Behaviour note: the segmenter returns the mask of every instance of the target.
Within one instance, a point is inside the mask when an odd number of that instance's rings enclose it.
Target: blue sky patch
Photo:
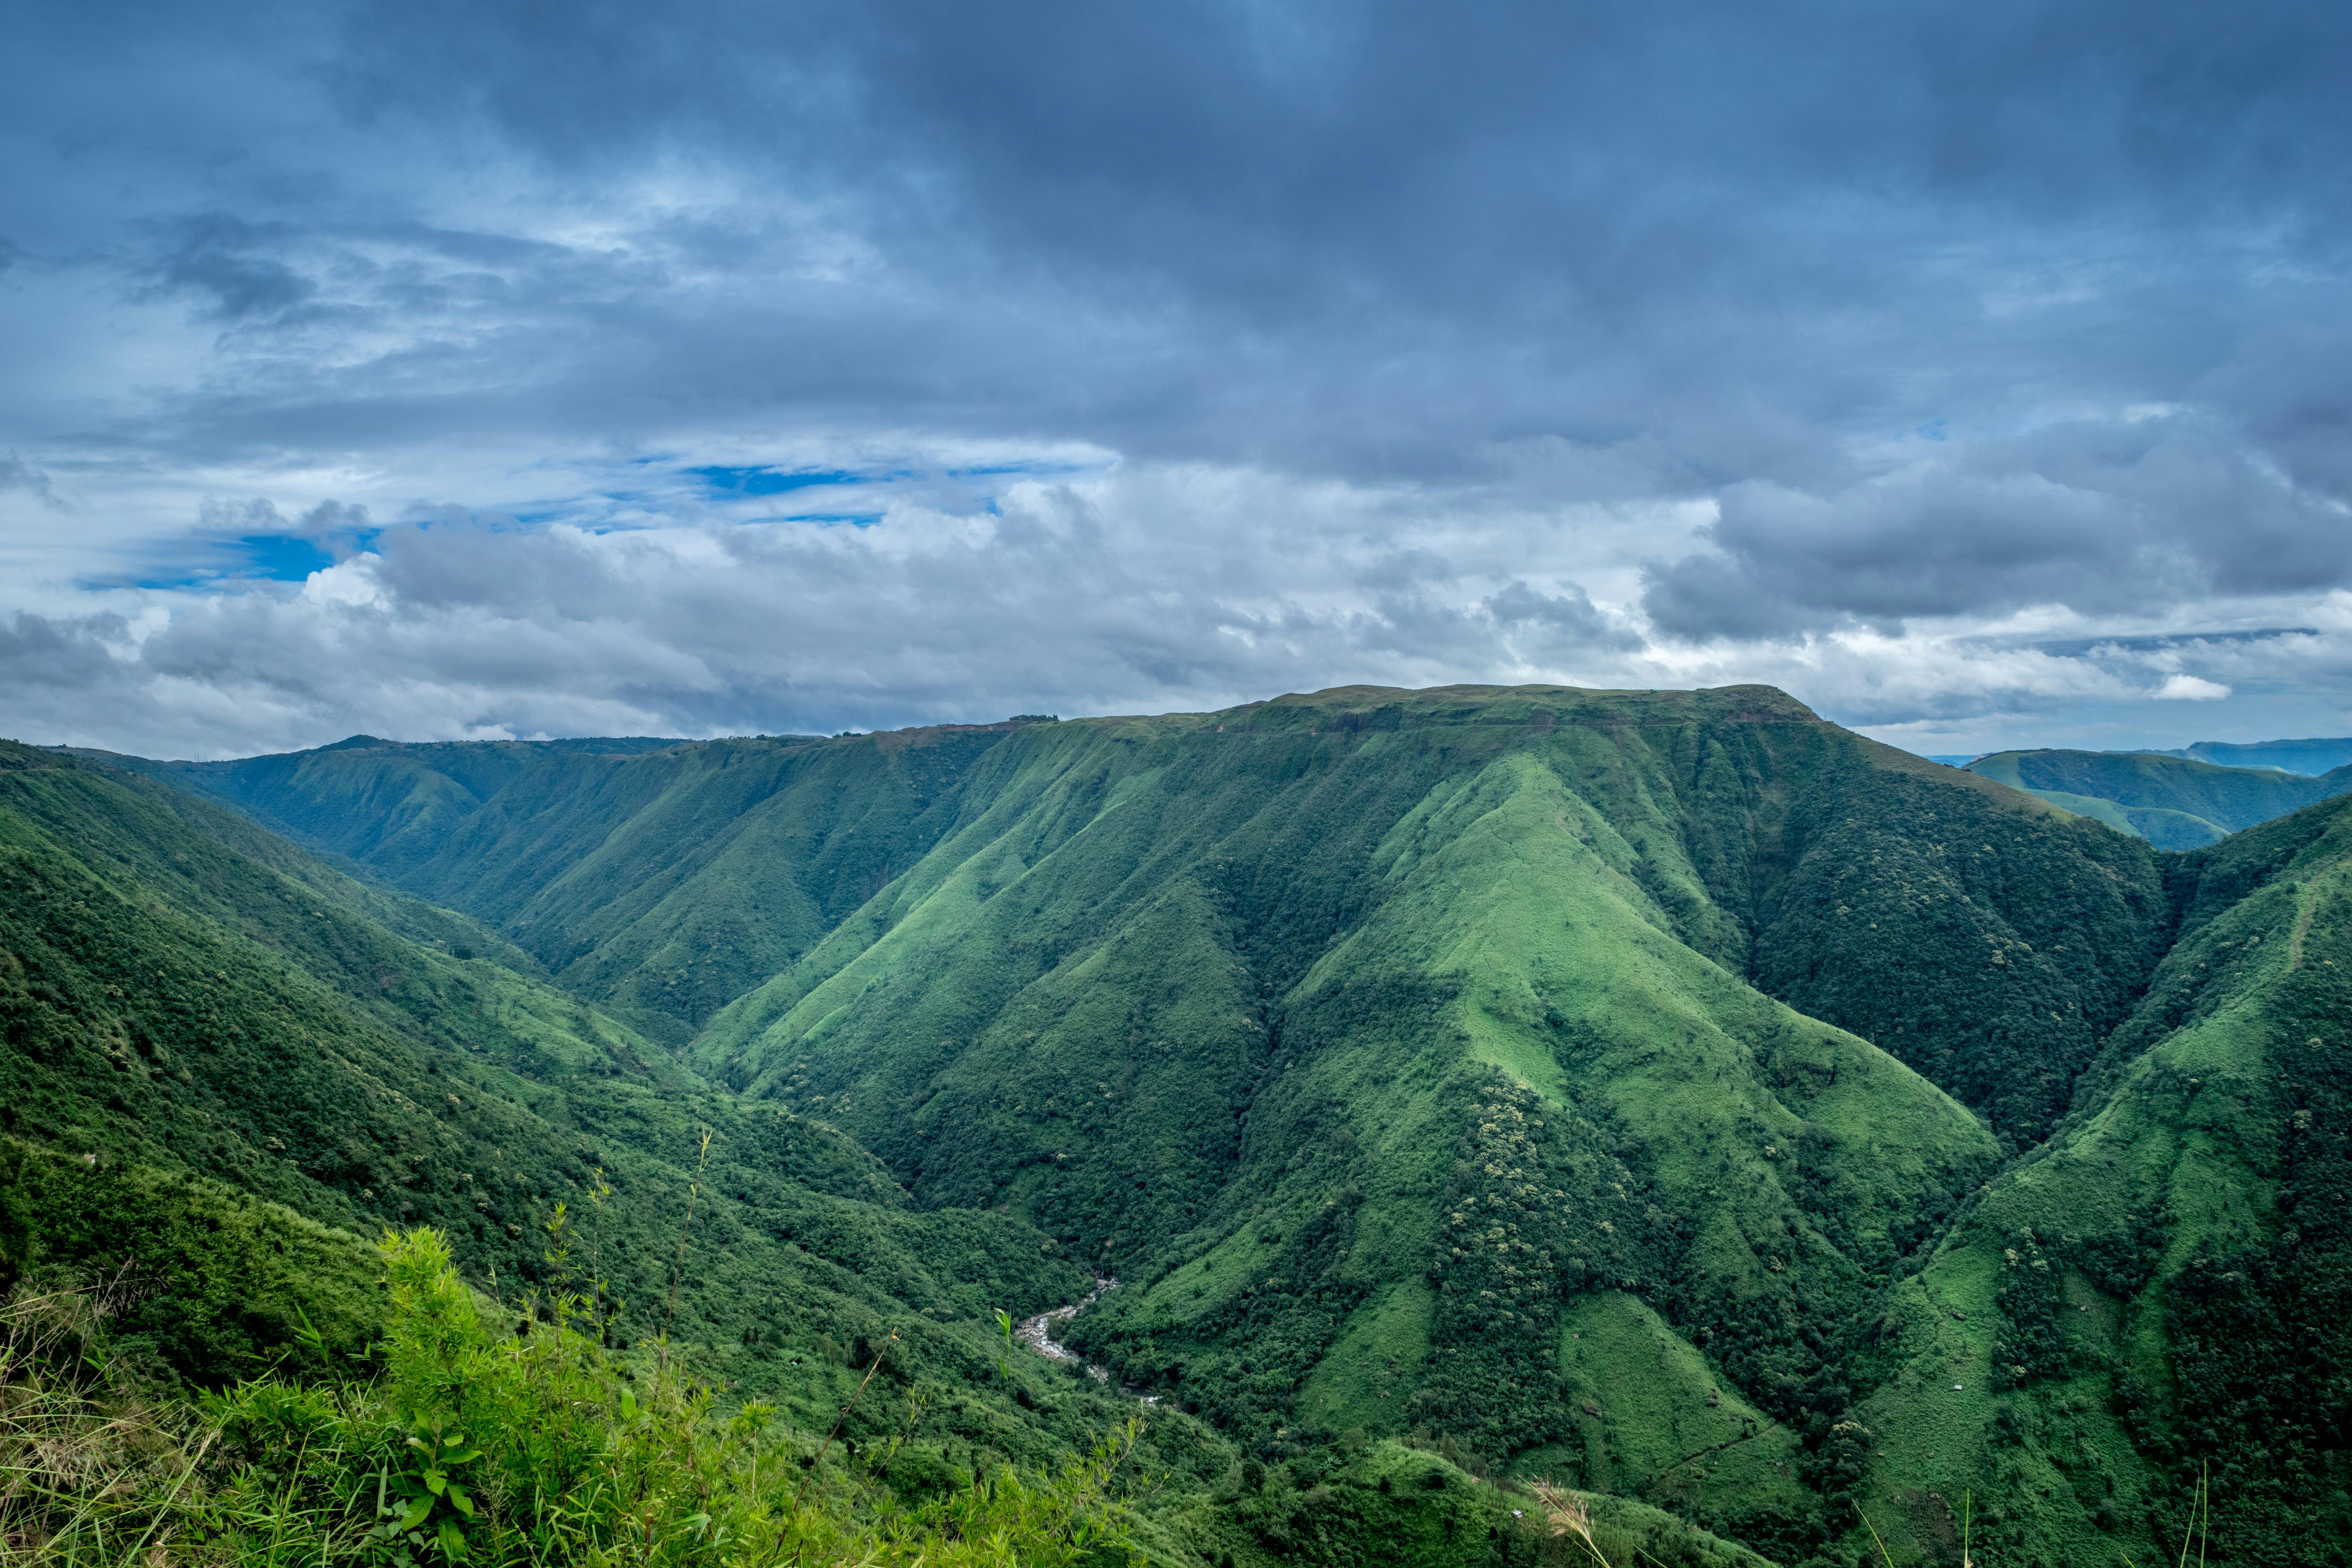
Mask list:
[[[116,577],[82,579],[81,586],[95,590],[130,586],[152,592],[215,588],[226,582],[261,580],[299,584],[314,572],[334,564],[336,557],[317,541],[295,535],[268,534],[187,541],[148,572]],[[356,537],[363,549],[378,531],[371,529]]]
[[[766,496],[821,486],[865,483],[861,475],[835,470],[782,470],[763,466],[743,467],[705,466],[688,468],[687,472],[704,480],[711,489],[727,495]]]
[[[333,565],[335,558],[331,552],[313,540],[286,535],[243,536],[234,542],[235,548],[243,554],[247,569],[236,574],[285,582],[302,582],[313,572]]]

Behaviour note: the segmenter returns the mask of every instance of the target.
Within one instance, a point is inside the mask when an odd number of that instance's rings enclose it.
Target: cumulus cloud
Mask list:
[[[694,525],[603,531],[441,514],[367,529],[364,544],[295,584],[137,594],[142,613],[75,621],[20,616],[16,714],[35,710],[84,741],[131,729],[205,750],[301,743],[326,727],[445,735],[831,730],[896,722],[995,717],[1016,709],[1130,711],[1240,701],[1299,684],[1453,679],[1465,668],[1601,680],[1643,646],[1637,631],[1570,580],[1549,580],[1522,531],[1458,531],[1447,554],[1413,556],[1384,547],[1386,494],[1334,494],[1262,475],[1125,472],[1076,481],[1021,480],[976,512],[897,502],[873,525],[703,518]],[[169,716],[196,686],[223,695],[238,718],[205,704],[205,733]],[[260,512],[252,502],[215,510],[214,527],[247,526]]]
[[[8,722],[46,738],[203,755],[289,748],[356,731],[450,738],[583,733],[817,732],[1046,710],[1066,714],[1199,709],[1327,685],[1492,680],[1652,688],[1769,679],[1848,720],[1901,735],[2140,710],[2164,700],[2229,695],[2218,674],[2294,657],[2308,687],[2352,691],[2352,616],[2250,643],[2176,636],[2065,641],[1955,626],[1894,633],[1861,626],[1758,646],[1664,644],[1646,635],[1632,605],[1596,600],[1569,568],[1591,556],[1601,521],[1418,530],[1443,549],[1394,549],[1395,493],[1313,487],[1264,474],[1122,469],[1085,479],[1018,480],[979,510],[895,502],[871,525],[703,517],[692,525],[599,530],[436,511],[378,527],[296,583],[121,593],[123,612],[71,618],[19,615],[0,647]],[[1653,528],[1630,519],[1616,545],[1630,559]]]
[[[2084,613],[2123,614],[2226,594],[2311,592],[2352,582],[2352,531],[2343,499],[2323,485],[2303,485],[2253,445],[2202,418],[2179,414],[2080,420],[2010,437],[1941,444],[1831,490],[1810,491],[1760,479],[1725,486],[1710,539],[1717,551],[1650,565],[1646,603],[1660,630],[1685,637],[1772,636],[1842,617],[1897,626],[1911,618],[2003,613],[2032,605],[2062,605]]]

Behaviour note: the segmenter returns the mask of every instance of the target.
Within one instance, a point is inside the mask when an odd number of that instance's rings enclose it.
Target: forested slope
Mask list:
[[[1117,1395],[1030,1367],[1037,1394],[1016,1402],[995,1376],[990,1314],[1034,1311],[1083,1294],[1089,1279],[1045,1237],[1003,1215],[916,1207],[872,1156],[825,1125],[719,1091],[592,1007],[479,956],[466,960],[401,937],[368,914],[383,899],[279,842],[266,860],[236,847],[270,847],[250,825],[163,787],[48,752],[7,745],[0,750],[0,1123],[14,1141],[0,1214],[0,1288],[21,1277],[102,1277],[144,1256],[127,1193],[203,1193],[184,1178],[209,1178],[345,1231],[428,1222],[450,1235],[470,1276],[524,1289],[543,1276],[547,1222],[561,1202],[608,1289],[615,1342],[649,1339],[662,1329],[703,1128],[714,1134],[675,1313],[674,1334],[701,1365],[825,1425],[866,1360],[856,1348],[900,1333],[899,1385],[939,1392],[933,1432],[943,1454],[983,1446],[1039,1460],[1123,1412]],[[183,1376],[215,1381],[288,1349],[303,1300],[264,1292],[238,1305],[242,1331],[190,1324],[163,1360]],[[1161,1452],[1193,1469],[1223,1464],[1206,1435],[1181,1421],[1162,1426]],[[252,1246],[223,1238],[231,1273]]]
[[[676,1044],[730,1000],[802,957],[824,933],[926,852],[955,809],[969,767],[1016,725],[953,727],[828,742],[807,737],[756,738],[685,745],[652,742],[476,742],[405,746],[362,736],[314,752],[216,763],[118,762],[206,793],[315,847],[349,858],[396,886],[494,924],[572,990],[604,1003],[655,1036]]]
[[[1726,1528],[1800,1553],[1841,1529],[1797,1474],[1807,1442],[1854,1400],[1844,1345],[1907,1255],[2000,1158],[1996,1138],[1928,1082],[1830,1020],[1852,1023],[1938,1069],[2026,1142],[2063,1110],[2075,1074],[2138,990],[2162,898],[2146,847],[1826,726],[1777,692],[1338,691],[1214,715],[1031,729],[991,751],[964,788],[962,817],[932,853],[792,969],[720,1015],[694,1047],[705,1069],[855,1131],[927,1202],[1006,1203],[1135,1281],[1078,1324],[1098,1354],[1264,1443],[1426,1425],[1506,1460],[1679,1503]],[[1746,973],[1812,1005],[1811,1018],[1759,993]],[[1679,1462],[1726,1443],[1711,1467]]]
[[[972,1384],[981,1297],[1077,1295],[1089,1268],[1121,1279],[1066,1336],[1199,1427],[1170,1451],[1206,1468],[1228,1439],[1270,1468],[1262,1495],[1227,1471],[1191,1536],[1239,1554],[1307,1552],[1319,1489],[1370,1486],[1384,1435],[1672,1509],[1792,1563],[1853,1552],[1858,1505],[1919,1552],[1942,1552],[1951,1498],[1975,1491],[2010,1555],[2150,1552],[2214,1461],[2232,1549],[2249,1563],[2330,1561],[2345,1427],[2328,1222],[2279,1216],[2330,1212],[2347,1150],[2324,1141],[2337,906],[2334,803],[2179,858],[2008,784],[1874,745],[1762,687],[1693,692],[1345,689],[1202,714],[639,747],[343,747],[207,774],[219,797],[347,856],[364,885],[185,795],[120,785],[256,874],[184,876],[75,823],[105,816],[54,778],[21,790],[24,830],[134,871],[163,912],[267,958],[268,1005],[341,1007],[396,1089],[473,1072],[447,1114],[512,1118],[446,1134],[578,1156],[584,1131],[662,1225],[686,1185],[674,1148],[697,1121],[730,1141],[699,1342],[730,1368],[773,1296],[921,1323],[923,1353]],[[219,1172],[303,1207],[387,1188],[358,1174],[310,1195],[240,1136]],[[463,1184],[439,1202],[486,1260],[523,1210],[469,1222]],[[729,1296],[761,1232],[805,1245]],[[1096,1406],[1082,1391],[1016,1419],[1058,1432]],[[353,1142],[416,1142],[384,1100]],[[102,1043],[57,1105],[99,1105]],[[127,952],[193,939],[156,927],[124,939]]]
[[[1924,1273],[1897,1290],[1870,1352],[1891,1379],[1862,1414],[1880,1452],[1874,1489],[1923,1546],[1949,1528],[1941,1510],[1956,1487],[1972,1482],[1990,1507],[1993,1549],[2074,1561],[2132,1540],[2177,1552],[2200,1475],[2211,1467],[2218,1550],[2228,1562],[2305,1564],[2351,1562],[2352,1294],[2352,802],[2334,801],[2246,833],[2168,868],[2177,939],[2136,1012],[2102,1051],[2061,1134],[1983,1194]]]
[[[1090,1283],[1055,1240],[1002,1213],[915,1203],[879,1164],[825,1121],[729,1094],[606,1015],[484,954],[511,950],[469,920],[357,883],[240,818],[136,776],[25,747],[0,750],[0,1289],[94,1289],[112,1327],[110,1362],[203,1384],[263,1372],[336,1375],[375,1334],[377,1258],[352,1234],[389,1224],[433,1223],[456,1242],[474,1286],[509,1301],[547,1280],[554,1205],[570,1205],[571,1267],[604,1282],[597,1310],[614,1349],[645,1361],[665,1326],[679,1359],[731,1393],[773,1398],[812,1444],[846,1405],[844,1444],[887,1454],[888,1484],[912,1500],[1003,1459],[1051,1465],[1141,1409],[1132,1394],[998,1342],[990,1317],[1075,1300]],[[1160,1408],[1131,1460],[1153,1508],[1143,1540],[1157,1561],[1185,1564],[1362,1561],[1375,1550],[1429,1564],[1535,1561],[1538,1541],[1486,1489],[1435,1452],[1379,1442],[1273,1450],[1243,1467],[1227,1441],[1181,1411]],[[1651,1510],[1609,1503],[1601,1517],[1663,1561],[1698,1565],[1757,1561]],[[885,1342],[881,1387],[851,1398]],[[698,1131],[712,1133],[707,1169],[694,1161]],[[681,1258],[673,1323],[665,1291]]]
[[[545,767],[668,748],[677,742],[643,738],[402,744],[357,734],[335,744],[304,752],[207,763],[155,761],[101,752],[82,753],[149,773],[196,793],[235,804],[275,829],[315,849],[359,860],[394,875],[428,858],[486,802],[519,777]]]

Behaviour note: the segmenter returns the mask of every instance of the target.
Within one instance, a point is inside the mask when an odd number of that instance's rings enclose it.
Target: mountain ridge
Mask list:
[[[433,942],[510,953],[662,1074],[720,1115],[833,1129],[920,1214],[995,1212],[1123,1284],[1070,1325],[1072,1344],[1272,1464],[1308,1467],[1353,1438],[1445,1438],[1480,1465],[1643,1499],[1790,1563],[1851,1552],[1853,1508],[1931,1552],[1960,1488],[2001,1488],[2004,1541],[2139,1553],[2168,1530],[2189,1456],[2211,1456],[2251,1489],[2231,1539],[2251,1562],[2326,1561],[2326,1482],[2288,1479],[2267,1489],[2220,1433],[2211,1389],[2245,1382],[2210,1323],[2258,1345],[2300,1331],[2315,1405],[2340,1399],[2337,1341],[2303,1331],[2333,1296],[2201,1294],[2175,1245],[2200,1191],[2268,1191],[2224,1162],[2207,1186],[2097,1173],[2161,1167],[2203,1114],[2166,1053],[2203,1052],[2200,1006],[2271,1017],[2250,953],[2310,953],[2293,973],[2334,968],[2335,896],[2279,903],[2281,879],[2327,888],[2351,854],[2327,803],[2182,858],[2015,787],[1867,742],[1767,687],[1680,692],[1356,687],[1192,713],[487,757],[504,775],[463,812],[443,810],[476,753],[440,760],[373,743],[271,764],[268,786],[367,853],[352,890]],[[2260,1167],[2278,1115],[2216,1121]],[[2284,1090],[2261,1052],[2234,1069],[2249,1106]],[[2053,1314],[2074,1306],[2132,1334],[2095,1343]],[[2246,1203],[2229,1235],[2284,1234],[2270,1207]],[[2323,1479],[2339,1460],[2315,1436],[2295,1462]]]

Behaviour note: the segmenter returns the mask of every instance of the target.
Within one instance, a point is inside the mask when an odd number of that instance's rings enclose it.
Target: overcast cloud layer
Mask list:
[[[1922,752],[2352,732],[2352,6],[2315,5],[839,5],[719,0],[134,5],[15,4],[0,86],[0,733],[173,755],[227,755],[341,738],[830,731],[947,720],[1198,708],[1344,682],[1779,683],[1829,716]]]

